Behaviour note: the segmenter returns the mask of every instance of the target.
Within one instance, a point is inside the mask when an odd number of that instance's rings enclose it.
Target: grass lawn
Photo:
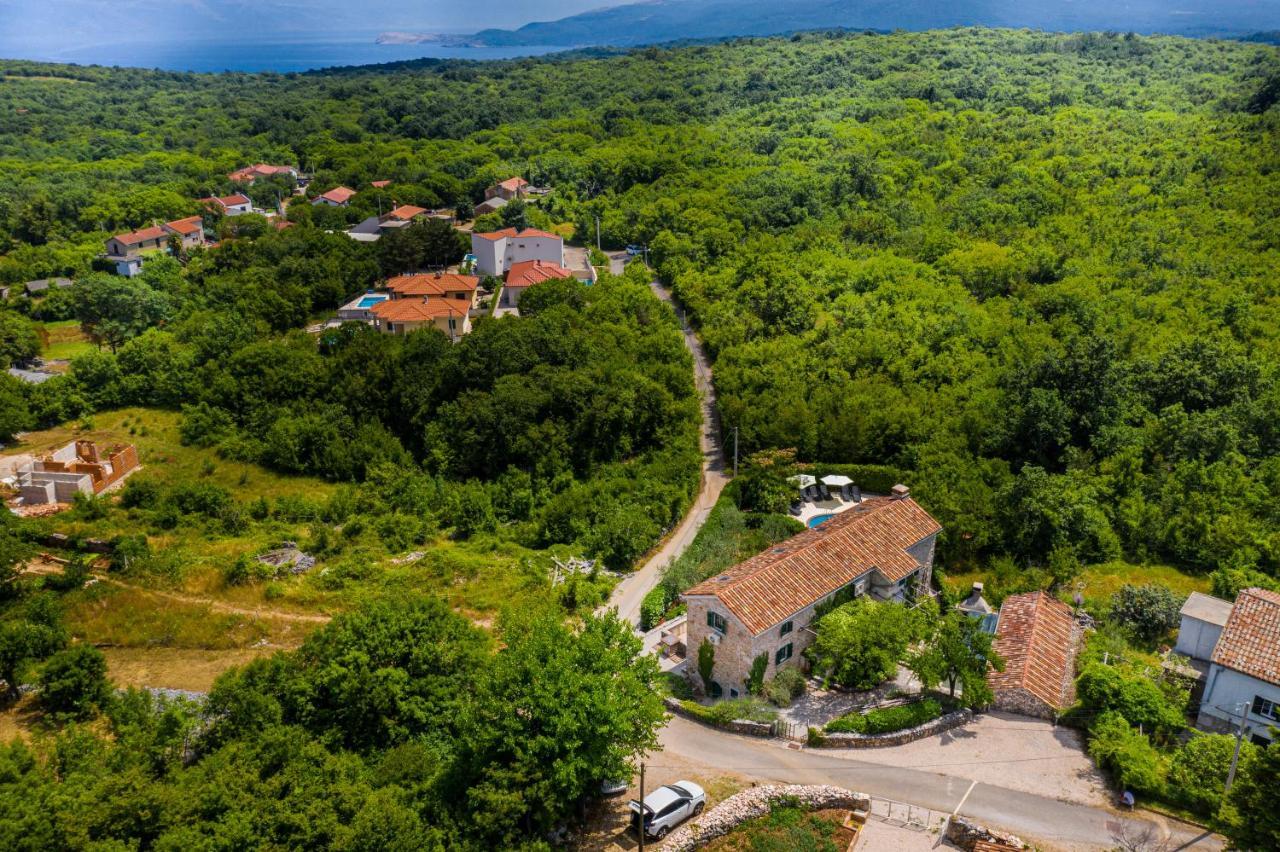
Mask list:
[[[216,651],[206,650],[124,648],[104,648],[110,680],[118,687],[145,686],[207,692],[219,675],[231,667],[243,665],[259,657],[276,653],[276,648],[233,649]]]
[[[800,852],[844,852],[848,844],[848,837],[842,837],[841,826],[845,812],[838,810],[806,812],[796,808],[778,807],[766,816],[746,822],[729,834],[714,840],[702,847],[707,852]]]
[[[96,351],[98,347],[84,334],[78,321],[73,320],[44,323],[39,327],[47,336],[48,343],[42,348],[41,356],[47,360],[67,360]]]
[[[1172,566],[1155,564],[1140,565],[1118,561],[1086,566],[1078,581],[1087,604],[1105,608],[1113,594],[1126,584],[1140,585],[1153,584],[1166,586],[1180,596],[1188,595],[1193,591],[1208,592],[1210,587],[1209,575],[1187,573]],[[975,581],[985,582],[988,589],[1000,587],[1006,578],[996,578],[983,571],[972,571],[960,574],[946,574],[946,586],[957,593],[966,593]],[[1064,600],[1070,600],[1070,593],[1062,595]]]

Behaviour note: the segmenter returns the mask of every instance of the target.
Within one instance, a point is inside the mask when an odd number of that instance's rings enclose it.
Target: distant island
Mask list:
[[[514,30],[487,29],[471,34],[389,32],[381,34],[376,42],[389,45],[426,44],[462,48],[534,46],[633,46],[682,40],[771,35],[824,28],[895,30],[921,30],[966,26],[1028,28],[1055,31],[1111,31],[1234,37],[1251,36],[1257,40],[1275,42],[1275,26],[1280,20],[1280,0],[1183,0],[1175,6],[1166,0],[1134,0],[1120,5],[1110,0],[1078,0],[1069,4],[1054,0],[961,0],[941,5],[932,0],[652,0],[590,11],[553,21],[531,23]]]

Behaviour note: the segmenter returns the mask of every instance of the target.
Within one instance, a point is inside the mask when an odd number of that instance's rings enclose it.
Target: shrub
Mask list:
[[[831,733],[881,734],[915,727],[938,718],[942,715],[942,706],[938,701],[931,699],[921,701],[895,707],[876,709],[864,714],[860,713],[851,713],[827,724],[826,730]]]
[[[110,696],[110,687],[106,677],[107,668],[105,658],[99,650],[89,645],[80,644],[70,647],[51,656],[40,675],[40,701],[46,708],[57,715],[84,719],[96,708],[104,707]]]
[[[1185,727],[1182,709],[1186,702],[1172,702],[1155,683],[1139,675],[1126,672],[1118,667],[1095,663],[1087,666],[1077,681],[1077,691],[1083,709],[1093,715],[1113,711],[1132,725],[1140,726],[1158,738],[1170,739]]]
[[[1126,584],[1111,599],[1110,619],[1133,630],[1137,636],[1147,641],[1153,641],[1163,636],[1179,624],[1179,611],[1185,599],[1176,595],[1166,587],[1154,584],[1139,586]]]
[[[655,587],[646,594],[642,601],[640,615],[642,630],[649,631],[660,623],[667,606],[667,599],[666,590],[660,585]]]
[[[804,694],[807,682],[803,673],[797,667],[787,667],[780,670],[767,684],[764,691],[765,698],[771,703],[779,707],[789,706],[794,700]]]
[[[1235,741],[1232,736],[1216,734],[1198,734],[1182,746],[1173,757],[1169,767],[1168,780],[1170,792],[1177,796],[1189,809],[1209,817],[1218,812],[1224,790],[1226,770],[1233,756]],[[1242,744],[1241,761],[1247,764],[1252,758],[1251,752],[1257,747],[1246,740]]]
[[[693,690],[691,685],[685,677],[673,672],[665,672],[660,676],[658,687],[660,692],[682,701],[687,701],[693,699]]]
[[[1091,729],[1089,753],[1099,765],[1107,770],[1122,789],[1154,795],[1164,795],[1164,761],[1147,737],[1132,727],[1120,713],[1108,710],[1098,717]]]
[[[699,674],[704,686],[704,691],[709,695],[712,690],[713,675],[715,660],[715,647],[708,639],[704,638],[698,649],[698,658],[697,662]]]
[[[765,673],[767,669],[769,661],[769,656],[766,651],[754,658],[745,686],[748,693],[752,695],[759,695],[763,689]]]
[[[153,480],[134,476],[127,481],[121,493],[121,505],[126,508],[140,508],[145,509],[152,508],[161,497],[161,487]]]

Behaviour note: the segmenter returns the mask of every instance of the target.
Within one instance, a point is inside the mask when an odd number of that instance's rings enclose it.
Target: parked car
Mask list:
[[[625,250],[628,255],[634,257],[644,253],[644,247],[636,245],[628,245]]]
[[[608,797],[622,794],[627,790],[630,785],[630,779],[620,779],[616,780],[606,780],[601,782],[600,789],[600,795]]]
[[[659,788],[645,798],[643,803],[631,799],[630,806],[633,813],[631,822],[632,828],[639,832],[642,818],[645,835],[663,839],[670,830],[685,820],[701,813],[705,806],[705,791],[699,786],[685,779]]]

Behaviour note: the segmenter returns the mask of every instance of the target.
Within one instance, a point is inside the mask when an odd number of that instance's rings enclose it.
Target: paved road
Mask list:
[[[685,343],[693,357],[696,386],[701,399],[702,421],[700,444],[703,456],[702,475],[700,490],[690,510],[676,529],[642,567],[622,580],[612,593],[608,606],[615,607],[623,618],[638,626],[642,599],[660,580],[661,570],[687,548],[713,508],[729,478],[726,473],[724,452],[721,443],[716,401],[709,358],[680,308],[674,304],[671,294],[660,282],[652,281],[651,288],[660,299],[672,305],[681,323]]]
[[[1139,829],[1146,824],[1155,825],[1166,850],[1221,850],[1221,842],[1192,827],[1143,813],[1133,817],[978,782],[964,799],[972,783],[971,779],[860,761],[843,752],[788,748],[780,741],[755,739],[723,733],[675,716],[661,734],[662,750],[708,767],[709,771],[730,772],[767,782],[806,784],[833,784],[888,799],[919,805],[941,813],[951,813],[963,799],[962,814],[984,825],[1001,828],[1053,849],[1116,849],[1115,831],[1123,823]],[[661,779],[662,752],[647,758],[656,778]]]

